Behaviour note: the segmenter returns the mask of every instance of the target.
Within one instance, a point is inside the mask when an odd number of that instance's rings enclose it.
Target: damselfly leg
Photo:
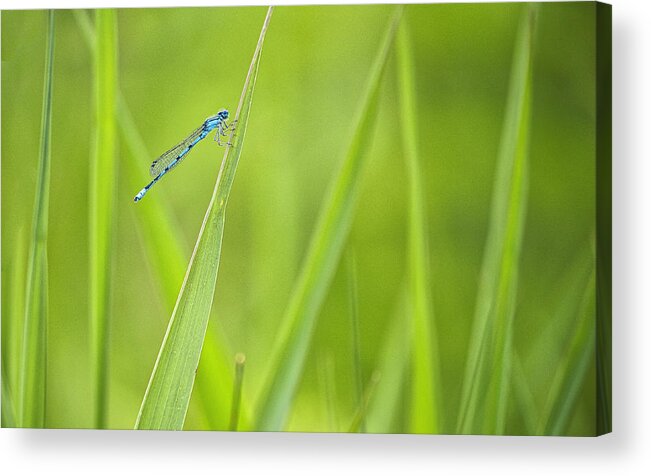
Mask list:
[[[226,137],[227,136],[226,132],[232,129],[234,130],[237,120],[233,120],[230,124],[223,122],[219,123],[217,132],[213,140],[217,142],[219,146],[227,145],[232,147],[233,144],[230,141],[225,144],[220,141],[220,136]],[[232,135],[235,136],[235,134]]]

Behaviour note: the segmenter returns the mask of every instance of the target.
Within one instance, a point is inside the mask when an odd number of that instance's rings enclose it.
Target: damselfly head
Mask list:
[[[222,110],[218,111],[217,116],[224,120],[228,119],[229,115],[229,114],[228,110],[224,109],[220,109]]]

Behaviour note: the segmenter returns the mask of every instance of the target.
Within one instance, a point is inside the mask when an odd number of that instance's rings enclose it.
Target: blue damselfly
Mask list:
[[[217,114],[207,118],[202,125],[192,132],[188,137],[153,161],[150,167],[150,175],[155,178],[143,188],[134,198],[134,202],[140,201],[152,186],[161,179],[164,175],[181,162],[195,145],[209,134],[212,130],[217,129],[215,139],[221,146],[220,136],[226,136],[226,132],[230,127],[226,122],[229,116],[227,109],[222,109]]]

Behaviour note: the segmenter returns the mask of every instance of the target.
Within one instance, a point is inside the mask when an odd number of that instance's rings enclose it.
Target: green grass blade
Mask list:
[[[16,263],[12,260],[5,260],[2,264],[2,290],[1,305],[2,309],[1,332],[1,340],[0,370],[1,376],[1,404],[0,427],[16,427],[16,414],[14,402],[14,395],[12,391],[12,381],[9,368],[13,363],[14,354],[13,349],[15,341],[10,341],[10,337],[13,329],[18,323],[16,319],[16,314],[12,310],[14,304],[13,299],[12,288],[15,287],[15,273]]]
[[[10,346],[8,345],[10,332],[11,327],[16,325],[16,321],[12,319],[14,316],[10,314],[11,304],[11,286],[13,283],[13,270],[12,263],[5,259],[2,264],[1,275],[2,273],[2,295],[0,299],[1,311],[1,330],[0,365],[2,393],[1,405],[0,422],[1,427],[15,426],[16,420],[10,381],[10,371],[8,370],[12,357]]]
[[[189,257],[178,231],[179,227],[163,192],[161,192],[156,200],[150,200],[139,206],[136,221],[150,265],[168,309],[173,309],[181,282],[182,283]],[[205,339],[196,380],[194,393],[198,398],[211,430],[223,430],[227,428],[229,416],[227,410],[231,397],[230,390],[233,386],[232,368],[223,345],[221,336]],[[148,168],[142,165],[151,161],[151,156],[136,125],[129,107],[118,88],[117,97],[117,121],[120,137],[126,147],[127,153],[121,156],[121,164],[126,172],[121,175],[126,178],[126,185],[131,190],[137,190],[141,185],[149,180]],[[76,9],[73,13],[87,45],[92,51],[95,41],[95,32],[89,16],[83,11]]]
[[[353,379],[355,383],[355,390],[356,406],[361,407],[363,400],[363,388],[361,360],[360,339],[359,310],[357,288],[357,269],[354,254],[350,251],[348,262],[348,273],[349,275],[348,280],[351,324],[351,341],[353,360]],[[359,426],[359,432],[365,432],[365,422],[363,418]]]
[[[362,107],[351,144],[340,171],[333,184],[328,200],[324,203],[318,223],[312,235],[311,244],[288,305],[280,338],[271,361],[268,377],[258,401],[258,416],[256,429],[266,431],[277,431],[282,429],[286,421],[304,366],[317,316],[337,266],[351,226],[364,168],[377,116],[377,107],[381,80],[395,32],[403,9],[399,6],[390,22],[369,76],[369,80],[363,94]]]
[[[245,355],[239,352],[235,357],[235,378],[233,386],[233,391],[231,409],[229,429],[231,431],[237,431],[239,422],[240,414],[241,400],[243,383],[245,364]]]
[[[89,196],[90,200],[89,215],[90,257],[89,285],[92,372],[94,397],[93,424],[95,428],[106,428],[108,397],[108,374],[110,290],[113,227],[116,172],[117,135],[115,122],[117,83],[117,11],[110,9],[101,9],[96,11],[97,40],[95,44],[95,105],[96,109],[95,128],[95,148],[91,163]]]
[[[18,426],[18,382],[21,358],[22,325],[24,320],[25,276],[25,250],[22,226],[19,230],[15,249],[8,259],[2,262],[2,334],[1,359],[2,411],[0,425],[5,428]]]
[[[595,279],[595,273],[594,268],[586,283],[580,306],[577,313],[577,324],[570,343],[552,382],[546,403],[541,415],[537,433],[547,435],[566,435],[567,431],[590,367],[595,355],[596,331],[594,318],[596,310]]]
[[[439,433],[441,426],[441,415],[439,410],[440,390],[440,377],[437,336],[430,294],[431,285],[430,280],[425,200],[425,195],[422,184],[418,150],[416,90],[411,42],[407,22],[403,22],[398,34],[398,83],[403,144],[408,172],[409,204],[408,218],[409,222],[408,243],[410,310],[412,325],[412,344],[411,361],[412,365],[411,388],[410,433]]]
[[[224,337],[214,329],[219,326],[213,326],[213,331],[210,325],[202,349],[194,386],[193,394],[199,403],[203,413],[207,419],[210,430],[228,430],[231,416],[229,409],[232,404],[232,390],[236,383],[232,364],[226,356],[227,347],[224,343]],[[239,405],[239,428],[245,428],[249,423],[248,412],[249,404],[242,394]]]
[[[457,429],[458,433],[476,433],[503,434],[505,430],[505,416],[510,385],[512,353],[512,334],[517,288],[519,259],[523,233],[528,190],[527,165],[531,94],[533,32],[536,15],[536,6],[526,6],[517,39],[509,89],[505,121],[503,127],[492,199],[489,230],[484,252],[473,327],[469,348]]]
[[[26,286],[25,275],[27,265],[26,250],[26,243],[24,237],[24,230],[22,226],[17,233],[16,246],[8,261],[3,262],[3,275],[2,284],[3,288],[2,305],[2,368],[5,373],[7,380],[6,384],[11,398],[14,411],[14,422],[18,424],[21,400],[19,396],[25,311]]]
[[[156,200],[151,200],[139,206],[136,215],[136,221],[153,274],[156,279],[166,305],[173,310],[179,288],[182,282],[188,260],[176,222],[164,194],[160,193]],[[212,430],[223,430],[227,428],[229,415],[227,410],[231,400],[230,390],[233,385],[232,369],[224,347],[218,343],[224,340],[219,335],[215,338],[205,338],[194,391]],[[124,176],[131,190],[137,190],[141,184],[149,180],[148,169],[142,166],[153,157],[148,153],[125,99],[118,92],[118,103],[117,116],[119,132],[128,152],[121,163],[125,169]]]
[[[245,82],[241,98],[234,119],[237,123],[237,136],[231,131],[229,141],[233,146],[227,146],[217,180],[188,268],[183,284],[141,406],[136,423],[136,429],[160,429],[179,430],[183,427],[212,305],[220,259],[226,205],[234,179],[245,136],[260,59],[261,52],[273,8],[269,7]]]
[[[93,50],[95,46],[96,36],[95,28],[91,21],[90,16],[85,10],[75,9],[77,10],[72,10],[73,15],[77,24],[88,47]],[[91,53],[95,53],[92,50]]]
[[[54,13],[51,9],[48,13],[47,39],[45,61],[45,73],[40,137],[39,164],[32,230],[33,234],[31,239],[28,262],[26,288],[22,367],[21,376],[21,402],[19,426],[24,427],[43,428],[45,424],[47,353],[47,324],[48,304],[47,249],[50,182],[53,68],[54,52]]]
[[[13,394],[10,388],[9,378],[4,365],[2,365],[1,374],[1,410],[0,427],[5,428],[16,428],[16,412],[14,403]]]
[[[8,259],[4,259],[1,264],[1,273],[2,279],[1,283],[0,314],[2,318],[0,322],[0,337],[1,341],[0,348],[0,361],[4,374],[9,378],[10,372],[7,370],[13,357],[13,344],[17,341],[10,341],[10,333],[17,324],[13,310],[13,296],[12,292],[15,285],[15,269],[19,267],[13,258]]]

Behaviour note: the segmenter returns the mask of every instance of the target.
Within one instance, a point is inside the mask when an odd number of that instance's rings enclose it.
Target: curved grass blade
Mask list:
[[[19,427],[41,428],[45,427],[46,383],[47,361],[48,278],[47,267],[47,251],[49,196],[51,157],[52,103],[54,45],[54,30],[55,26],[54,11],[49,10],[47,20],[47,39],[45,61],[45,71],[39,154],[39,164],[32,230],[33,235],[30,245],[27,272],[21,380]]]
[[[213,193],[170,321],[135,424],[135,429],[154,429],[181,430],[184,423],[205,335],[214,294],[220,258],[226,206],[241,153],[252,101],[262,48],[273,9],[269,7],[245,82],[242,94],[234,119],[237,124],[237,136],[231,131],[229,142],[232,146],[227,145]]]
[[[457,429],[458,433],[504,434],[505,429],[505,415],[510,385],[512,356],[512,331],[517,289],[519,260],[523,234],[528,189],[527,166],[531,92],[533,33],[537,7],[530,5],[525,10],[517,38],[509,88],[506,117],[503,127],[492,199],[489,231],[485,246],[473,326],[469,348]]]
[[[183,244],[179,229],[163,191],[161,191],[157,199],[149,201],[141,207],[136,215],[136,220],[148,259],[166,305],[173,310],[180,285],[183,280],[189,255]],[[232,369],[220,336],[216,338],[207,338],[204,342],[194,392],[198,398],[211,430],[223,430],[227,428],[228,418],[227,408],[230,403],[233,380]],[[148,151],[128,106],[118,87],[117,98],[117,121],[120,137],[127,149],[127,154],[121,155],[121,164],[125,169],[126,185],[131,190],[136,189],[149,179],[149,175],[141,165],[152,157]],[[89,17],[84,11],[76,10],[73,13],[87,45],[92,51],[95,40],[95,31]],[[241,406],[246,407],[244,401]]]
[[[340,171],[333,184],[328,200],[324,203],[318,223],[312,234],[311,244],[292,294],[284,319],[284,326],[272,359],[267,380],[258,401],[257,430],[277,431],[282,429],[286,421],[304,366],[318,313],[340,259],[343,248],[350,229],[370,144],[377,116],[377,106],[382,75],[386,65],[394,35],[403,9],[398,7],[389,24],[370,73],[352,141]]]
[[[412,351],[411,356],[412,373],[411,384],[410,433],[439,433],[441,425],[441,414],[439,410],[440,392],[440,376],[437,337],[430,292],[431,286],[430,280],[425,200],[422,183],[418,150],[416,92],[412,51],[407,22],[403,22],[398,33],[397,51],[398,67],[398,83],[403,143],[408,172],[409,204],[408,256]]]

